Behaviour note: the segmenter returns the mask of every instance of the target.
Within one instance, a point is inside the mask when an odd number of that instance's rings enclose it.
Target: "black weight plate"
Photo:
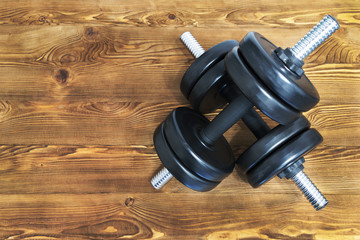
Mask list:
[[[224,60],[221,60],[204,74],[197,82],[194,86],[189,96],[189,100],[193,108],[198,111],[202,113],[208,113],[214,111],[222,106],[227,103],[227,100],[221,96],[220,92],[223,87],[228,84],[229,80],[225,69]]]
[[[232,172],[235,164],[233,153],[228,143],[224,137],[219,138],[212,146],[205,145],[200,136],[200,130],[209,124],[209,120],[207,119],[201,114],[192,109],[182,107],[174,110],[167,118],[164,125],[164,133],[169,144],[169,145],[181,162],[189,169],[204,179],[215,182],[219,182]]]
[[[220,182],[214,182],[208,181],[198,176],[194,173],[189,170],[185,167],[174,153],[170,147],[165,137],[163,128],[165,123],[163,123],[156,128],[154,135],[154,145],[157,153],[164,166],[165,166],[176,179],[188,187],[194,190],[203,192],[208,191],[216,187]]]
[[[278,97],[282,99],[292,107],[302,112],[310,110],[313,107],[319,102],[319,95],[317,91],[304,73],[300,78],[290,70],[286,66],[276,55],[274,51],[277,47],[264,37],[256,32],[249,32],[242,40],[239,47],[241,54],[248,64],[263,83],[275,93]]]
[[[305,117],[302,116],[293,122],[287,125],[279,125],[274,128],[262,138],[258,140],[239,156],[236,162],[238,164],[240,171],[244,174],[251,170],[251,168],[268,156],[278,148],[282,145],[286,143],[292,138],[305,130],[310,128],[310,124]]]
[[[270,179],[275,176],[304,155],[316,147],[317,145],[321,143],[323,139],[319,132],[314,129],[309,129],[294,138],[271,154],[266,158],[255,166],[248,172],[247,177],[248,181],[252,187],[256,188],[263,184]]]
[[[225,57],[225,63],[226,69],[229,75],[245,96],[259,109],[264,113],[275,121],[281,124],[285,125],[293,121],[301,115],[300,112],[295,110],[273,94],[268,88],[257,79],[255,74],[252,71],[240,57],[238,47],[234,47]]]
[[[202,75],[209,69],[218,62],[222,60],[225,56],[234,46],[238,46],[239,42],[235,40],[227,40],[216,45],[209,49],[192,63],[185,73],[182,79],[180,86],[181,91],[186,98],[188,98],[191,91],[193,87]]]

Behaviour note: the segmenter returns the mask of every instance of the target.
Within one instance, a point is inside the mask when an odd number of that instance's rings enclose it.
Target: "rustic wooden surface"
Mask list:
[[[360,239],[360,34],[360,2],[352,0],[334,1],[168,1],[109,0],[89,1],[18,1],[2,0],[0,7],[0,239]],[[160,191],[154,190],[148,181],[161,166],[153,147],[152,135],[155,128],[174,107],[188,104],[179,91],[179,85],[182,75],[193,59],[178,39],[181,33],[189,29],[206,48],[226,39],[241,39],[248,31],[258,31],[280,46],[291,46],[326,14],[333,14],[342,26],[334,36],[306,59],[305,70],[321,95],[320,104],[305,114],[324,137],[324,142],[306,157],[305,170],[329,201],[329,206],[317,213],[292,183],[285,180],[276,179],[257,189],[253,189],[235,172],[215,189],[206,193],[193,192],[174,179]],[[237,124],[226,135],[236,153],[240,154],[255,139],[242,124]]]

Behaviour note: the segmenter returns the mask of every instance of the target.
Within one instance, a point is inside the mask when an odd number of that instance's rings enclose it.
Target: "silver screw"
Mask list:
[[[301,171],[298,173],[292,178],[296,184],[316,210],[319,210],[325,207],[328,203],[326,199],[303,171]]]
[[[160,189],[168,182],[172,179],[173,176],[165,167],[159,171],[151,180],[151,183],[155,189]]]
[[[302,60],[305,58],[320,45],[340,27],[339,23],[337,21],[333,16],[327,15],[311,30],[297,43],[294,46],[291,50],[296,57],[300,60]]]
[[[205,53],[205,51],[198,42],[192,34],[188,31],[183,33],[180,37],[181,40],[192,54],[195,58],[199,58],[201,55]],[[160,189],[168,182],[173,178],[173,176],[165,167],[159,171],[151,180],[151,183],[154,188],[159,189]]]
[[[185,32],[180,36],[181,41],[182,41],[195,58],[199,58],[201,55],[205,53],[205,51],[194,37],[189,31]]]

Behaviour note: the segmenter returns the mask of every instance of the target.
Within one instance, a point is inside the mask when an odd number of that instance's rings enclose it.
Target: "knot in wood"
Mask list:
[[[46,17],[44,16],[40,16],[38,19],[39,22],[44,23],[46,22]]]
[[[67,80],[69,76],[69,72],[68,71],[64,69],[59,69],[61,70],[58,70],[55,76],[55,78],[58,82],[62,84],[66,83]]]
[[[125,200],[125,205],[128,207],[130,207],[134,204],[135,200],[134,198],[130,197]]]
[[[174,20],[176,17],[176,15],[171,13],[168,15],[168,17],[170,20]]]

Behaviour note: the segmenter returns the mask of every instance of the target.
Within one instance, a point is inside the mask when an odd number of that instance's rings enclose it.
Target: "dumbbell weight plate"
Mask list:
[[[272,119],[277,122],[281,124],[285,125],[293,121],[301,115],[299,111],[295,110],[273,94],[268,88],[257,79],[256,74],[250,69],[239,55],[239,47],[235,47],[225,56],[225,66],[228,73],[231,78],[239,88],[242,92],[255,106]]]
[[[222,180],[232,172],[235,164],[233,153],[228,143],[224,137],[220,137],[213,145],[207,146],[201,139],[199,131],[210,123],[203,115],[191,109],[182,107],[176,109],[169,115],[165,121],[164,130],[165,136],[171,148],[179,159],[186,167],[194,172],[201,177],[209,181],[218,182]]]
[[[203,75],[197,82],[194,86],[189,96],[189,100],[193,108],[198,111],[202,113],[207,113],[211,112],[227,103],[227,100],[220,95],[221,90],[229,81],[227,74],[225,69],[224,60],[222,60],[216,64]]]
[[[204,191],[208,191],[216,187],[220,182],[214,182],[208,181],[198,176],[194,173],[185,167],[174,153],[168,143],[165,137],[164,130],[164,123],[161,123],[155,131],[154,136],[154,143],[156,151],[159,157],[163,164],[171,173],[176,179],[185,185],[194,190],[203,192]]]
[[[281,172],[289,166],[308,152],[315,148],[319,144],[321,143],[323,139],[319,132],[314,129],[309,129],[295,137],[264,159],[259,163],[252,168],[247,174],[247,179],[251,186],[255,188],[263,184]]]
[[[193,87],[203,74],[207,71],[214,65],[220,61],[224,59],[225,55],[235,46],[239,46],[239,42],[235,40],[229,40],[220,43],[216,45],[209,49],[192,63],[185,73],[182,79],[180,86],[181,91],[186,98],[189,98],[189,95]]]
[[[302,116],[293,122],[287,125],[279,125],[274,128],[268,133],[263,137],[258,140],[245,151],[240,155],[236,162],[238,165],[241,172],[245,174],[251,170],[251,168],[268,156],[283,144],[288,142],[293,137],[310,128],[310,124],[305,117]]]
[[[277,96],[281,98],[292,107],[302,112],[308,111],[318,103],[319,99],[319,95],[317,91],[304,73],[300,78],[289,70],[283,62],[278,58],[274,52],[277,47],[264,37],[256,32],[249,32],[240,43],[239,50],[240,48],[240,53],[248,64],[263,83],[274,92]]]

